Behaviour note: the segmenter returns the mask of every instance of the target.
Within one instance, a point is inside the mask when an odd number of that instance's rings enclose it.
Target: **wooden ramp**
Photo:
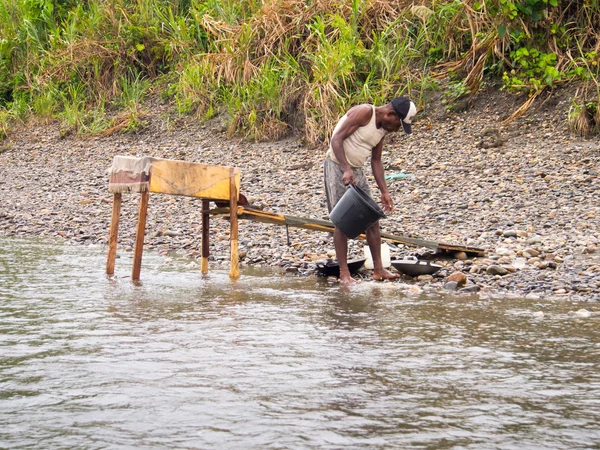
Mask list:
[[[329,232],[333,232],[334,228],[334,224],[330,221],[320,219],[308,218],[286,215],[281,215],[261,210],[238,206],[237,210],[239,219],[244,219],[253,221],[306,229],[316,231]],[[431,249],[438,253],[449,252],[464,252],[469,256],[485,256],[485,250],[475,247],[449,244],[403,236],[394,235],[381,232],[382,239],[390,242],[418,247],[423,247]],[[230,215],[230,207],[219,207],[209,210],[210,214],[217,215]],[[362,239],[367,239],[363,233],[357,238]]]

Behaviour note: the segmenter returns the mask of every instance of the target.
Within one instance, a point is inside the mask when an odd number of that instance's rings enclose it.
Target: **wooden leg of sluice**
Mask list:
[[[239,265],[238,242],[238,227],[237,204],[238,194],[235,182],[235,177],[232,169],[230,172],[230,258],[231,262],[230,273],[230,278],[235,279],[239,277]]]
[[[132,273],[132,280],[136,281],[140,279],[141,266],[143,249],[145,230],[147,210],[148,208],[149,192],[147,191],[141,193],[138,215],[138,219],[137,226]]]
[[[202,199],[202,230],[201,253],[201,273],[205,275],[208,271],[209,243],[209,200]]]
[[[118,230],[119,224],[122,195],[121,193],[114,193],[113,198],[112,213],[108,246],[109,244],[106,268],[106,275],[113,275],[114,273],[116,254],[117,250]]]

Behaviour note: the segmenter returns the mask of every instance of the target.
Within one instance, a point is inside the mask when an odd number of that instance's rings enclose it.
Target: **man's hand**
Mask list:
[[[355,179],[354,174],[351,168],[349,168],[345,170],[343,174],[343,179],[344,185],[353,184],[355,184]]]
[[[381,198],[383,207],[383,211],[387,214],[391,213],[393,211],[394,207],[392,199],[389,193],[390,192],[386,192],[381,194]]]

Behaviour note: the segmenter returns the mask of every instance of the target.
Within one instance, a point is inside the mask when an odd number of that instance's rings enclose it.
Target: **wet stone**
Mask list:
[[[456,291],[458,287],[458,283],[454,281],[451,281],[444,284],[443,288],[446,290],[452,291]]]
[[[488,289],[508,290],[511,294],[552,293],[554,277],[565,281],[562,295],[571,298],[576,287],[579,296],[591,301],[600,295],[600,267],[598,260],[600,230],[597,173],[600,166],[600,143],[574,137],[559,128],[551,129],[544,125],[564,122],[564,111],[532,112],[539,121],[524,117],[515,120],[512,132],[499,131],[497,106],[492,99],[480,98],[464,114],[446,114],[430,128],[423,127],[409,138],[391,133],[386,139],[384,159],[385,172],[400,171],[411,174],[411,178],[387,183],[397,209],[380,223],[384,232],[454,244],[476,246],[487,250],[487,258],[473,258],[460,252],[449,255],[435,278],[403,278],[403,282],[442,288],[444,279],[454,271],[468,272],[470,282]],[[63,136],[51,126],[25,128],[10,136],[0,155],[0,236],[55,237],[80,246],[98,242],[106,246],[113,196],[107,192],[107,169],[114,155],[143,155],[242,167],[242,193],[265,210],[302,217],[328,218],[323,192],[322,173],[323,151],[304,146],[299,139],[291,138],[276,142],[239,142],[228,139],[221,128],[191,122],[168,130],[159,116],[149,118],[151,126],[139,134],[96,137]],[[284,228],[261,223],[239,221],[240,257],[249,265],[297,268],[302,273],[302,264],[325,258],[336,258],[331,234],[289,228],[290,250]],[[200,247],[201,226],[197,199],[151,194],[147,223],[146,247],[196,257]],[[119,250],[133,251],[139,196],[124,194],[119,231]],[[211,253],[227,266],[229,255],[229,221],[211,216]],[[391,256],[398,259],[423,250],[399,244],[391,249]],[[364,241],[350,240],[349,259],[361,257]],[[510,136],[499,148],[476,144],[499,135]],[[380,199],[368,164],[365,168],[376,200]],[[512,276],[501,278],[514,269]]]
[[[481,287],[477,285],[469,285],[459,290],[460,293],[476,293],[480,291],[481,289]]]

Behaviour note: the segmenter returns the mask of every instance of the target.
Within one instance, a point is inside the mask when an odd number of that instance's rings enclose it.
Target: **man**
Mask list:
[[[366,104],[353,107],[340,119],[333,132],[329,149],[324,162],[324,179],[328,210],[331,211],[343,195],[349,184],[355,184],[370,195],[371,192],[362,169],[367,160],[371,158],[372,172],[380,192],[384,213],[393,212],[393,203],[385,181],[382,160],[383,143],[386,135],[391,132],[396,132],[402,127],[406,134],[410,134],[412,120],[416,112],[416,105],[406,97],[397,97],[386,105],[378,107]],[[373,260],[374,267],[373,278],[377,280],[384,280],[398,278],[400,274],[394,274],[383,268],[381,256],[381,239],[379,221],[366,230],[366,236]],[[340,281],[345,284],[357,283],[351,277],[347,263],[347,238],[337,226],[334,230],[334,245],[340,268]]]

